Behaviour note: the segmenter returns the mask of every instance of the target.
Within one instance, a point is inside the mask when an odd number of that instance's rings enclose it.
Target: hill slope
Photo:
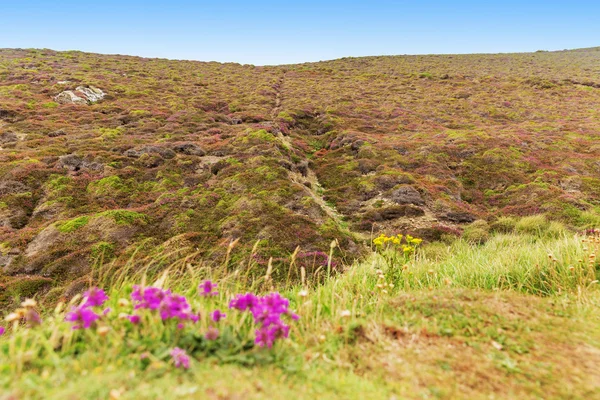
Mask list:
[[[54,285],[70,285],[75,277],[85,276],[99,259],[126,258],[138,250],[144,254],[199,251],[204,260],[221,260],[231,239],[240,239],[236,248],[243,255],[259,240],[256,260],[265,267],[268,256],[285,257],[301,245],[298,260],[310,269],[326,264],[330,241],[339,240],[336,256],[355,257],[371,231],[410,231],[429,239],[460,232],[462,224],[503,215],[547,214],[581,228],[600,222],[600,128],[600,48],[525,54],[415,56],[349,58],[325,62],[272,67],[150,59],[45,50],[0,50],[0,261],[5,274],[0,285],[24,285],[32,292]],[[63,92],[90,88],[98,88],[107,95],[95,103],[64,104]]]

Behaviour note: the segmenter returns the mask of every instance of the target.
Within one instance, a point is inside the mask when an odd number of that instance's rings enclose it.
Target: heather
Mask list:
[[[429,241],[464,234],[474,242],[484,242],[492,225],[498,220],[539,215],[577,230],[599,226],[597,115],[600,89],[597,77],[598,48],[567,51],[514,54],[364,57],[282,66],[259,66],[170,60],[29,49],[3,49],[0,58],[0,285],[24,296],[46,293],[48,302],[79,292],[94,266],[113,261],[123,268],[131,257],[155,257],[160,251],[175,253],[159,269],[181,256],[199,253],[204,263],[219,266],[231,241],[238,241],[229,259],[235,264],[254,252],[259,267],[249,275],[257,279],[272,256],[274,281],[300,281],[299,273],[283,274],[285,261],[299,246],[297,264],[312,272],[328,264],[329,242],[338,242],[334,255],[339,265],[364,256],[372,235],[402,232]],[[104,98],[71,105],[55,98],[61,93],[91,88],[102,90]],[[9,304],[11,297],[0,293],[0,303]]]
[[[333,398],[599,398],[600,351],[599,306],[600,194],[598,128],[600,47],[567,51],[502,54],[361,57],[284,66],[261,66],[169,60],[42,49],[0,49],[0,399]]]

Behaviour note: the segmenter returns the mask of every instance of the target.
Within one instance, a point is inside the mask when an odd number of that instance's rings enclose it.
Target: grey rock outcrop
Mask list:
[[[105,94],[101,89],[96,88],[92,86],[87,87],[79,86],[74,90],[67,90],[62,92],[53,98],[58,104],[74,104],[85,105],[94,103],[104,98]]]
[[[425,202],[418,191],[414,187],[406,185],[408,186],[403,186],[392,192],[391,200],[398,204],[406,204],[423,205]]]

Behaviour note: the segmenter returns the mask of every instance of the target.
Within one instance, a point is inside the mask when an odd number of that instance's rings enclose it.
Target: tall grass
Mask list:
[[[543,296],[567,295],[585,303],[588,293],[596,289],[599,266],[595,259],[600,246],[600,237],[585,238],[566,234],[556,237],[512,233],[494,235],[485,244],[476,246],[460,239],[450,244],[435,243],[425,246],[405,264],[388,264],[380,254],[374,254],[365,260],[346,267],[344,273],[329,278],[323,283],[305,276],[300,283],[281,284],[277,287],[282,294],[290,299],[292,308],[300,315],[300,320],[292,324],[291,339],[267,352],[252,347],[253,326],[248,315],[230,309],[219,340],[211,342],[202,339],[203,333],[210,324],[209,312],[217,308],[227,310],[227,304],[234,294],[249,291],[265,293],[276,289],[268,268],[261,279],[247,280],[251,263],[239,264],[235,268],[225,263],[219,268],[209,268],[196,261],[194,253],[170,263],[159,273],[155,273],[150,261],[143,268],[134,257],[120,271],[112,271],[110,266],[99,267],[94,273],[94,281],[108,289],[111,312],[98,325],[110,328],[102,333],[95,329],[74,331],[64,320],[66,311],[79,301],[79,297],[45,312],[43,325],[32,328],[14,324],[0,340],[0,372],[6,377],[15,377],[31,371],[37,374],[55,374],[62,370],[90,371],[103,365],[118,365],[133,370],[164,370],[169,367],[168,350],[175,346],[192,349],[197,358],[214,358],[220,362],[253,365],[269,362],[302,363],[294,356],[298,349],[319,345],[340,346],[338,341],[327,341],[328,334],[348,321],[366,319],[373,321],[382,321],[389,300],[402,292],[428,291],[443,288],[465,288],[489,291],[507,290]],[[153,285],[169,288],[188,297],[194,309],[203,313],[199,324],[180,330],[152,315],[144,315],[142,325],[133,326],[119,314],[131,312],[131,305],[126,302],[134,284]],[[215,298],[207,299],[197,296],[197,286],[204,278],[218,282],[220,294]]]

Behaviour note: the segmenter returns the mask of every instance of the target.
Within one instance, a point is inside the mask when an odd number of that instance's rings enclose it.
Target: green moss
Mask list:
[[[125,129],[123,127],[119,127],[117,128],[99,128],[99,132],[103,140],[114,140],[123,134],[123,133]]]
[[[94,194],[96,196],[101,196],[115,194],[126,191],[127,188],[120,177],[116,175],[106,177],[94,182],[90,183],[87,188],[88,193]]]
[[[275,136],[272,134],[263,129],[259,129],[261,130],[253,131],[249,132],[247,136],[248,139],[253,140],[251,139],[267,142],[272,142],[276,140]]]
[[[90,219],[89,216],[82,216],[63,222],[58,222],[55,227],[62,233],[70,233],[75,231],[87,225]]]
[[[60,191],[66,189],[71,183],[72,185],[72,180],[70,177],[62,175],[51,175],[49,180],[46,184],[47,187],[51,190],[56,191]]]
[[[122,225],[131,225],[137,223],[147,223],[149,219],[147,215],[140,213],[132,211],[126,210],[110,210],[103,212],[96,215],[98,217],[103,217],[112,218],[117,224]]]
[[[293,123],[294,122],[294,118],[286,111],[281,111],[277,116],[277,118],[289,123]]]

